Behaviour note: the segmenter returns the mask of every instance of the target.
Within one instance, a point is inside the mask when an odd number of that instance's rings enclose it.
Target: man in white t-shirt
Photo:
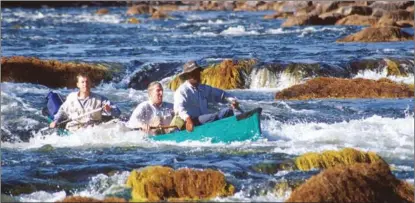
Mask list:
[[[164,133],[156,130],[152,132],[151,127],[165,126],[169,125],[174,115],[173,110],[173,103],[163,102],[163,89],[162,85],[158,82],[151,82],[148,87],[148,92],[149,100],[141,103],[136,107],[127,123],[127,127],[135,129],[135,128],[139,128],[150,134],[155,134]]]

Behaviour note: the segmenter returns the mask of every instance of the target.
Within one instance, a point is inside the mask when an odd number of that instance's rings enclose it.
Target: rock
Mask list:
[[[53,88],[59,88],[63,87],[72,88],[76,88],[76,75],[81,72],[86,72],[90,77],[92,83],[92,87],[99,84],[102,80],[107,81],[111,80],[112,74],[108,67],[101,65],[97,65],[82,63],[74,63],[72,62],[64,63],[54,60],[41,60],[37,58],[33,58],[20,56],[14,56],[12,57],[2,57],[1,66],[1,80],[4,82],[12,82],[41,84]]]
[[[224,89],[234,89],[236,88],[241,89],[245,88],[249,86],[248,81],[247,81],[252,70],[254,65],[256,64],[256,61],[251,59],[252,60],[241,60],[235,62],[231,60],[223,60],[220,64],[212,65],[206,68],[202,71],[201,78],[201,83],[209,85],[217,88]],[[182,81],[176,76],[169,84],[169,88],[174,91],[181,85]]]
[[[336,12],[341,14],[345,16],[357,14],[358,15],[371,15],[372,13],[372,8],[367,6],[347,6],[345,7],[340,7],[340,8],[336,10]]]
[[[402,41],[413,40],[414,36],[407,33],[396,27],[369,27],[362,30],[357,33],[352,34],[336,41],[337,42],[381,42]]]
[[[126,184],[132,188],[132,201],[172,201],[195,200],[206,200],[217,197],[223,197],[233,195],[235,191],[234,186],[226,182],[225,176],[221,172],[208,169],[202,171],[185,168],[177,170],[176,171],[169,167],[155,166],[150,166],[139,170],[141,171],[133,170],[131,173]]]
[[[168,15],[161,11],[156,11],[152,14],[151,18],[154,19],[164,19],[168,18]]]
[[[129,7],[126,13],[128,15],[129,15],[146,14],[151,13],[152,9],[149,5],[145,4],[138,4],[140,5],[136,5]]]
[[[236,4],[236,9],[235,7],[234,11],[257,11],[257,5],[261,2],[255,1],[247,1],[241,4]]]
[[[375,8],[377,9],[373,9],[371,17],[372,16],[378,18],[380,18],[384,15],[390,12],[383,9],[381,9]]]
[[[342,2],[338,1],[329,1],[327,2],[319,2],[319,4],[322,8],[322,12],[324,13],[332,11],[338,9],[339,5]]]
[[[134,18],[129,18],[127,22],[131,24],[138,24],[142,22],[138,19],[133,17]]]
[[[55,150],[53,146],[49,144],[46,144],[44,145],[37,150],[39,152],[51,152]]]
[[[414,27],[414,23],[413,19],[412,21],[402,20],[404,21],[400,21],[396,22],[397,26],[400,27],[404,28],[405,27]]]
[[[383,202],[387,203],[404,202],[414,202],[414,187],[411,185],[396,178],[391,172],[388,165],[384,162],[376,162],[371,164],[359,163],[345,167],[336,167],[328,169],[315,176],[312,177],[294,190],[286,201],[287,202],[372,202]]]
[[[286,18],[290,17],[294,15],[293,12],[278,12],[273,14],[267,15],[266,16],[265,14],[264,19],[273,19],[282,18]]]
[[[286,75],[299,82],[305,79],[305,78],[322,77],[348,77],[349,73],[345,70],[336,66],[325,64],[317,64],[319,63],[313,64],[295,63],[291,63],[286,66],[283,72]]]
[[[275,100],[300,100],[320,98],[409,98],[414,96],[414,90],[405,84],[400,84],[392,82],[385,83],[384,81],[378,81],[360,78],[354,79],[328,78],[321,77],[312,79],[303,84],[295,85],[276,93]]]
[[[165,63],[159,63],[146,65],[142,67],[139,71],[135,72],[128,83],[128,87],[131,88],[138,90],[146,90],[148,85],[153,81],[159,81],[165,78],[172,76],[178,72],[179,72],[179,66],[183,64],[179,63],[174,63],[169,62]]]
[[[291,180],[282,179],[275,184],[274,189],[274,194],[275,194],[279,197],[283,197],[291,193],[294,189],[298,187],[306,181],[302,180]]]
[[[387,22],[394,21],[392,22],[401,21],[414,21],[414,14],[413,12],[409,12],[405,10],[400,10],[396,11],[392,11],[383,15],[379,20],[378,24],[386,24],[383,22]]]
[[[97,9],[96,14],[101,15],[108,14],[109,12],[109,10],[105,8],[103,8],[98,10]]]
[[[348,166],[357,163],[372,163],[380,161],[385,161],[375,153],[371,152],[365,153],[352,148],[345,148],[339,151],[329,150],[320,153],[316,153],[312,152],[304,154],[296,158],[295,158],[294,162],[297,169],[302,171],[306,171],[317,168],[318,169],[325,169],[341,165],[344,166]]]
[[[412,6],[410,5],[414,5],[414,2],[412,1],[391,2],[381,1],[376,1],[370,5],[371,8],[376,9],[382,9],[388,11],[393,11],[401,9],[407,9],[405,8]]]
[[[165,5],[161,5],[157,7],[156,6],[156,10],[161,12],[166,13],[179,10],[179,6],[178,5],[170,4],[163,4]]]
[[[410,74],[414,74],[414,63],[413,59],[391,59],[386,58],[382,59],[367,59],[352,61],[348,64],[348,68],[350,71],[352,77],[364,71],[371,71],[376,72],[380,74],[385,71],[387,72],[387,76],[391,76],[406,77]]]
[[[312,4],[312,5],[304,7],[297,9],[296,8],[295,16],[298,16],[307,15],[312,11],[316,9],[316,6]],[[318,15],[321,13],[317,13],[314,15]]]
[[[339,25],[355,25],[368,26],[372,26],[376,24],[378,20],[379,19],[371,16],[352,15],[350,15],[339,20],[334,24]]]
[[[290,17],[280,26],[283,27],[299,26],[310,25],[320,25],[322,19],[315,15],[311,16],[307,15],[304,15],[300,16],[296,16]]]
[[[103,200],[100,200],[88,197],[74,196],[71,196],[67,197],[61,201],[56,201],[59,202],[87,202],[104,203],[115,202],[113,203],[120,202],[128,202],[124,199],[115,197],[108,197]]]

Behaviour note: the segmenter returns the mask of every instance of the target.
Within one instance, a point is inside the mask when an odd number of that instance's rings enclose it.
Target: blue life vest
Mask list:
[[[58,111],[63,102],[64,102],[62,98],[58,93],[54,93],[53,91],[50,91],[47,96],[46,98],[47,100],[47,116],[51,119],[53,120],[54,118],[54,116]]]

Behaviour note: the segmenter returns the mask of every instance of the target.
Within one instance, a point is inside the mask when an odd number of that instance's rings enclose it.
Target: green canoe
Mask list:
[[[218,142],[228,143],[238,141],[254,140],[258,139],[261,134],[260,121],[261,108],[257,108],[239,115],[226,118],[210,123],[195,127],[193,132],[187,132],[186,130],[165,134],[155,136],[151,136],[150,140],[151,139],[158,141],[173,141],[177,142],[190,141],[209,141],[213,143],[220,143]]]
[[[193,132],[188,132],[185,130],[171,133],[167,134],[163,134],[149,137],[150,139],[158,141],[172,141],[176,142],[191,141],[209,141],[213,143],[228,143],[236,141],[240,141],[255,140],[259,138],[261,134],[260,121],[261,108],[257,108],[247,112],[243,113],[239,115],[226,118],[210,123],[195,127]],[[71,133],[66,130],[60,127],[57,131],[59,136],[69,136]],[[109,121],[107,125],[115,124],[118,122],[113,122]],[[57,130],[55,129],[49,129],[52,130]]]

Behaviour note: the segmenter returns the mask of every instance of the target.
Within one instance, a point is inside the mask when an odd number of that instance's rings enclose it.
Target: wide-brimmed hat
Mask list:
[[[195,61],[190,61],[186,63],[185,63],[183,67],[183,71],[177,76],[182,77],[188,74],[189,73],[193,72],[194,70],[201,69],[199,70],[203,69],[199,66],[198,65]]]

